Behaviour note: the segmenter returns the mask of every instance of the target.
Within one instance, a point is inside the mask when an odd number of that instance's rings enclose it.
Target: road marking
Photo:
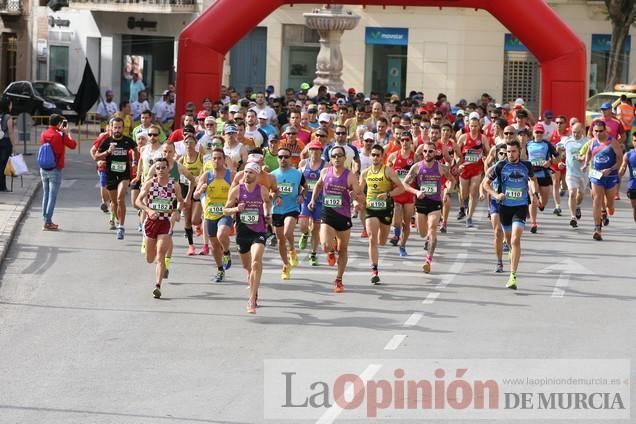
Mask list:
[[[405,327],[411,327],[417,325],[418,322],[423,318],[423,314],[422,313],[414,312],[406,321],[404,324]]]
[[[422,302],[422,304],[431,304],[439,297],[440,293],[435,293],[435,292],[433,293],[429,293],[426,298]]]
[[[291,271],[292,280],[296,276],[300,275],[303,276],[310,276],[315,277],[325,273],[325,269],[310,269],[312,268],[304,269],[300,269],[296,268]],[[421,275],[421,272],[414,272],[392,272],[388,275],[394,276],[405,277],[412,277]],[[369,271],[347,271],[344,277],[351,276],[368,276],[370,275]],[[281,271],[278,269],[264,269],[262,274],[280,274]]]
[[[555,287],[551,296],[553,298],[562,298],[569,283],[569,279],[570,275],[568,274],[562,274],[564,273],[560,274]]]
[[[77,182],[77,179],[63,179],[60,186],[61,188],[66,189],[70,188],[73,184]]]
[[[455,262],[451,266],[446,274],[441,280],[437,286],[437,287],[442,289],[447,287],[450,283],[461,270],[467,257],[468,257],[468,253],[462,253],[458,254]]]
[[[95,184],[94,188],[101,188],[101,183],[99,182]]]
[[[343,408],[336,403],[325,412],[316,422],[316,424],[330,424],[334,422],[343,411]],[[358,377],[365,383],[374,376],[383,367],[379,364],[370,364]],[[353,393],[353,384],[348,385],[343,394],[344,398],[341,400],[352,399],[357,393]]]
[[[407,335],[394,335],[384,348],[384,350],[396,350],[405,339]]]

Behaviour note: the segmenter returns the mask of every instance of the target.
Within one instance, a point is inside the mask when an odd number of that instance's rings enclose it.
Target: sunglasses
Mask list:
[[[162,170],[166,170],[167,168],[167,166],[159,166],[155,167],[155,170],[159,171]]]
[[[316,136],[320,138],[325,137],[327,137],[327,135],[325,134],[316,134]]]
[[[593,130],[593,132],[597,132],[598,133],[606,131],[602,129],[600,130]]]
[[[504,151],[501,152],[498,152],[498,155],[501,156],[508,154]]]
[[[431,150],[423,150],[424,153],[434,153],[437,151],[433,149],[429,149]]]
[[[214,124],[205,124],[206,127],[213,127],[216,125]]]
[[[278,158],[281,159],[289,159],[290,157],[290,155],[278,155]]]
[[[504,135],[515,135],[515,133],[513,132],[503,132]]]
[[[401,137],[401,141],[411,141],[411,138],[407,137],[403,137],[402,139]]]
[[[561,125],[559,124],[564,124],[567,122],[563,121],[555,121],[555,123]]]
[[[158,137],[159,135],[159,133],[148,133],[148,136],[151,137]]]
[[[342,158],[345,156],[342,154],[333,154],[329,156],[332,158]]]
[[[346,132],[335,132],[336,135],[346,135]]]
[[[289,132],[287,134],[291,135],[295,135],[298,133],[296,132]]]
[[[378,153],[372,153],[371,156],[374,157],[379,157],[382,155]]]
[[[542,131],[535,131],[535,134],[544,134],[544,132]]]
[[[395,121],[391,123],[393,124],[391,125],[399,125],[400,123],[400,121]]]

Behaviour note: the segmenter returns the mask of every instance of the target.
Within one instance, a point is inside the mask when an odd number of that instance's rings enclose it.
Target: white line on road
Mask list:
[[[422,302],[422,304],[431,304],[439,297],[440,293],[435,293],[434,291],[433,293],[429,293],[426,298]]]
[[[60,185],[61,188],[63,189],[67,189],[77,182],[77,179],[63,179]]]
[[[405,327],[411,327],[417,325],[418,322],[423,318],[423,314],[422,313],[414,312],[406,321],[404,324]]]
[[[394,335],[384,348],[384,350],[396,350],[405,339],[407,335]]]
[[[551,296],[553,298],[562,298],[569,283],[569,274],[565,274],[563,273],[561,274],[560,274],[555,287]]]
[[[444,289],[443,288],[447,287],[450,283],[461,270],[464,265],[464,263],[468,256],[468,253],[459,253],[457,257],[456,261],[452,264],[447,273],[442,279],[436,287]]]
[[[332,424],[342,412],[344,410],[339,405],[335,404],[325,412],[316,422],[316,424]],[[375,375],[381,369],[381,365],[377,364],[370,364],[359,376],[361,380],[365,383]],[[358,394],[353,392],[354,385],[350,384],[343,393],[344,399],[340,400],[353,399]]]
[[[101,183],[99,182],[95,184],[94,188],[99,188],[101,187]]]

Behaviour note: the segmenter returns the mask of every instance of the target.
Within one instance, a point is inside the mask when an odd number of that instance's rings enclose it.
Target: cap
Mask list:
[[[296,106],[301,107],[302,107],[303,104],[304,103],[299,100],[296,100],[295,103]]]
[[[465,114],[464,110],[460,109],[458,110],[457,110],[456,114],[457,116],[462,115],[460,116],[465,116]]]
[[[300,89],[303,90],[309,90],[310,86],[307,82],[305,82],[300,84]]]
[[[224,134],[235,133],[237,132],[237,127],[233,125],[229,125],[224,128]]]
[[[375,138],[375,136],[373,132],[368,131],[363,134],[363,140],[367,140],[370,139],[374,140]]]
[[[209,115],[207,111],[206,110],[202,110],[197,113],[197,119],[206,119]]]
[[[355,88],[349,88],[348,90],[348,94],[351,95],[355,95],[356,93],[356,92]]]
[[[533,130],[535,132],[545,132],[545,128],[543,124],[542,123],[538,123],[534,125]]]
[[[478,112],[471,112],[469,115],[469,120],[476,119],[476,120],[480,120],[481,118]]]
[[[612,109],[612,107],[611,103],[607,102],[605,102],[600,106],[600,110],[607,110]]]
[[[318,120],[320,122],[330,122],[331,120],[331,119],[330,115],[326,113],[321,113]]]
[[[250,153],[252,154],[248,154],[247,160],[248,164],[249,162],[253,162],[257,163],[261,161],[265,157],[261,154],[257,153]]]
[[[341,105],[341,106],[346,104],[346,101],[344,99],[340,98],[335,102],[339,105]]]
[[[212,116],[206,116],[205,119],[204,123],[206,124],[209,123],[216,123],[216,119]]]
[[[257,113],[257,118],[259,119],[263,119],[268,120],[269,118],[269,117],[265,111],[266,110],[262,110]]]
[[[234,104],[229,106],[229,112],[232,113],[236,113],[240,111],[240,107],[238,105]]]
[[[551,111],[547,110],[548,111],[545,111],[543,115],[545,115],[543,116],[547,118],[551,118],[553,117],[553,113]]]
[[[514,103],[517,105],[524,105],[525,103],[525,101],[521,98],[517,98]]]
[[[245,171],[249,170],[254,172],[258,174],[259,173],[261,172],[261,166],[254,162],[248,162],[245,166]]]
[[[322,150],[323,148],[322,144],[318,141],[313,141],[309,143],[308,148],[310,150],[314,149],[318,149]]]
[[[271,94],[272,93],[274,92],[274,86],[272,85],[268,85],[266,89],[266,92]]]

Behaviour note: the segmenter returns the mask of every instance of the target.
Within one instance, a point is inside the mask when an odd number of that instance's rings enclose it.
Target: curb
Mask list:
[[[21,198],[10,213],[7,221],[4,227],[0,232],[0,267],[4,264],[4,260],[11,246],[16,232],[32,202],[41,184],[40,178],[35,178],[30,182]]]

